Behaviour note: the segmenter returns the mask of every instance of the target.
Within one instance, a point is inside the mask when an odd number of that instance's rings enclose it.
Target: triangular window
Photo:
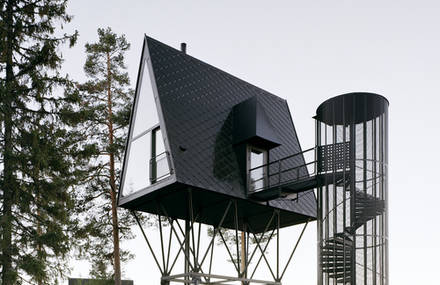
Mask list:
[[[144,61],[143,68],[143,72],[140,84],[141,84],[139,93],[137,97],[136,107],[135,112],[133,123],[134,123],[132,134],[133,139],[154,126],[159,123],[155,100],[148,67],[149,63],[149,59]]]
[[[164,143],[159,125],[159,121],[152,83],[149,72],[149,58],[142,63],[142,75],[138,87],[138,94],[136,94],[134,113],[132,123],[133,124],[126,152],[123,179],[122,195],[125,196],[146,188],[152,184],[168,176],[170,172],[169,167],[168,155],[165,151]]]

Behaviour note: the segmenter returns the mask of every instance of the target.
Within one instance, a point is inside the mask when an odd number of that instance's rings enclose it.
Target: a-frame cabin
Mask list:
[[[188,194],[192,194],[191,205],[199,213],[195,221],[211,225],[219,225],[224,210],[231,198],[238,203],[238,222],[241,229],[246,225],[255,232],[263,231],[274,210],[279,210],[279,226],[283,227],[306,222],[316,218],[316,200],[313,190],[265,201],[254,199],[251,195],[280,177],[269,175],[274,164],[269,167],[260,167],[298,153],[282,165],[287,169],[296,169],[292,175],[308,176],[308,174],[288,105],[285,100],[182,52],[149,37],[145,36],[129,130],[118,202],[119,206],[133,210],[157,214],[162,211],[172,218],[188,219]],[[233,214],[225,216],[222,227],[235,228]]]

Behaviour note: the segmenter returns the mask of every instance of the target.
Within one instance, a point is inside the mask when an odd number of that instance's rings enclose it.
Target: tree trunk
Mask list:
[[[1,229],[2,233],[1,248],[2,256],[1,260],[2,272],[2,284],[7,285],[15,283],[16,275],[13,271],[12,266],[12,223],[13,219],[12,212],[12,206],[14,199],[14,172],[13,153],[12,130],[12,118],[13,82],[14,81],[13,66],[13,5],[12,0],[9,0],[6,9],[7,13],[5,20],[7,33],[6,54],[6,78],[4,94],[2,94],[4,123],[4,160],[3,164],[4,168],[3,187],[3,208],[1,220]]]
[[[241,271],[242,276],[240,277],[245,278],[247,277],[246,271],[247,273],[247,269],[245,270],[247,259],[246,244],[245,233],[243,230],[241,233],[241,257],[240,259],[241,263],[241,267],[242,273]],[[242,282],[243,285],[247,284],[245,283],[247,282]]]
[[[121,285],[121,278],[120,257],[119,238],[118,219],[117,215],[116,194],[115,167],[114,152],[112,148],[109,154],[110,158],[110,185],[111,203],[112,217],[113,237],[113,241],[114,273],[115,285]],[[110,56],[107,52],[107,78],[108,84],[107,91],[108,95],[107,99],[108,109],[108,127],[109,145],[113,147],[114,139],[113,132],[112,109],[111,77],[111,69]]]
[[[35,189],[35,201],[37,209],[36,208],[36,213],[38,218],[36,222],[37,226],[37,230],[38,242],[36,246],[37,254],[38,259],[41,260],[44,258],[43,255],[43,248],[42,246],[39,238],[42,234],[42,229],[40,221],[41,217],[40,203],[41,199],[40,194],[41,188],[40,190],[39,175],[39,169],[40,165],[38,163],[38,167],[35,168],[33,182]],[[40,276],[36,278],[37,284],[38,285],[43,285],[43,281]]]

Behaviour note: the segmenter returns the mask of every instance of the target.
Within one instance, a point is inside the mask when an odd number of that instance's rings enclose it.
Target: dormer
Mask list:
[[[252,145],[259,148],[269,150],[282,144],[281,141],[264,108],[259,101],[257,96],[254,96],[240,103],[233,107],[233,120],[234,124],[233,129],[233,144],[238,145],[243,144]]]
[[[264,188],[268,182],[268,172],[266,168],[269,162],[269,154],[270,150],[281,145],[281,141],[264,108],[257,96],[254,96],[238,104],[233,107],[233,143],[237,153],[237,158],[242,174],[243,181],[246,181],[247,187],[247,191],[257,191]]]

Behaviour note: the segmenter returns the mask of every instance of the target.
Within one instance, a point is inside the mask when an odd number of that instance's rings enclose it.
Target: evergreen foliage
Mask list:
[[[68,272],[67,257],[72,244],[72,236],[76,222],[71,214],[74,208],[75,188],[84,173],[81,169],[88,156],[88,150],[82,149],[83,135],[73,130],[81,115],[79,111],[79,97],[74,93],[63,94],[62,89],[72,87],[69,78],[60,74],[62,59],[59,49],[64,43],[75,44],[77,33],[61,35],[58,31],[63,24],[71,21],[71,16],[66,13],[67,0],[0,0],[0,7],[0,157],[0,235],[0,270],[1,284],[56,284],[59,276],[63,277]]]
[[[88,81],[79,86],[82,99],[83,110],[88,114],[88,119],[83,124],[82,130],[88,138],[89,143],[95,144],[95,152],[91,162],[88,181],[83,199],[84,210],[82,234],[86,239],[80,254],[91,262],[92,266],[91,275],[96,278],[105,279],[114,279],[116,284],[120,284],[121,274],[120,262],[126,261],[132,257],[130,253],[119,249],[119,240],[125,240],[133,237],[130,227],[135,221],[128,211],[117,209],[117,190],[119,186],[119,176],[121,171],[122,159],[129,124],[130,110],[133,92],[129,87],[129,79],[124,62],[124,55],[130,46],[124,35],[117,36],[109,27],[105,29],[98,29],[98,42],[85,44],[87,56],[84,68]]]

